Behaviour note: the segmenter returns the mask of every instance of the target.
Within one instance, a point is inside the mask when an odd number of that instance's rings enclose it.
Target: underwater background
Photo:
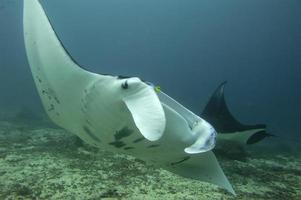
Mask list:
[[[236,0],[220,1],[198,0],[90,0],[86,1],[74,0],[54,0],[41,2],[63,44],[77,62],[92,72],[131,76],[136,76],[160,86],[162,90],[199,115],[216,87],[223,81],[228,81],[226,92],[226,100],[234,116],[245,124],[267,123],[269,132],[277,135],[247,149],[248,156],[243,155],[233,158],[220,157],[221,164],[238,194],[236,198],[211,185],[181,178],[165,171],[153,168],[134,159],[97,150],[87,145],[79,144],[75,137],[54,126],[45,115],[35,88],[26,57],[23,36],[22,11],[23,2],[15,0],[0,0],[0,166],[0,199],[143,199],[301,199],[301,137],[300,133],[301,111],[301,1],[297,0]]]

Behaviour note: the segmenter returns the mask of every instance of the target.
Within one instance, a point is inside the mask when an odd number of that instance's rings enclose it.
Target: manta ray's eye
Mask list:
[[[124,89],[128,89],[129,86],[128,85],[127,81],[123,82],[125,83],[122,83],[121,87]]]

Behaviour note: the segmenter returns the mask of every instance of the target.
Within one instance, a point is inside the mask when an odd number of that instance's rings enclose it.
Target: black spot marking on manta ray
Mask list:
[[[140,138],[139,138],[133,141],[133,143],[138,143],[144,140],[146,138],[142,137]]]
[[[115,148],[120,148],[125,146],[126,144],[124,142],[120,141],[116,141],[109,143],[111,145],[117,147]]]
[[[110,143],[109,144],[116,147],[116,148],[120,148],[126,146],[126,144],[122,141],[120,140],[123,138],[130,136],[133,132],[133,130],[132,130],[127,127],[124,127],[120,130],[115,132],[115,133],[114,137],[115,141]],[[127,150],[131,149],[131,147],[126,147],[123,149]]]
[[[124,150],[128,150],[135,149],[134,147],[125,147]]]
[[[152,148],[159,147],[161,145],[157,144],[154,144],[147,147],[148,148]]]
[[[171,163],[172,166],[178,164],[179,164],[186,161],[190,159],[190,156],[186,156],[188,157],[184,157],[182,160],[175,162]]]
[[[36,80],[37,79],[39,83],[42,83],[42,81],[40,77],[36,76]]]
[[[101,142],[98,137],[95,136],[87,126],[83,126],[83,130],[93,139],[98,142]]]
[[[118,132],[117,130],[114,136],[115,137],[115,141],[118,141],[122,139],[123,138],[130,136],[133,132],[134,131],[128,128],[129,127],[125,127],[120,130]]]
[[[49,112],[54,110],[55,108],[53,104],[51,104],[49,109],[48,110]]]
[[[56,97],[54,97],[54,98],[58,105],[59,103],[60,105],[60,102],[58,98]]]

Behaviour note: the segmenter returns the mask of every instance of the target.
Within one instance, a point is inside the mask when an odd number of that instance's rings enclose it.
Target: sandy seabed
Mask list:
[[[0,121],[0,199],[58,199],[71,200],[124,199],[139,200],[158,199],[201,200],[252,199],[257,200],[264,199],[283,200],[281,199],[301,200],[301,154],[297,152],[292,154],[282,152],[267,154],[250,151],[248,157],[243,160],[231,159],[219,156],[219,161],[237,193],[236,197],[222,189],[210,184],[183,178],[161,169],[156,168],[132,157],[111,153],[83,144],[73,135],[63,130],[54,127],[21,125],[10,121]]]

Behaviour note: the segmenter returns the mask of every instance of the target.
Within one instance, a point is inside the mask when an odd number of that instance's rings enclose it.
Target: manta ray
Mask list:
[[[35,84],[45,110],[49,117],[55,124],[76,135],[88,144],[114,152],[128,154],[184,177],[205,181],[219,186],[235,194],[233,189],[218,162],[212,150],[220,140],[235,140],[243,144],[249,144],[257,142],[266,136],[265,125],[246,126],[239,123],[230,113],[224,99],[224,83],[216,90],[203,112],[198,116],[149,82],[144,81],[138,77],[128,77],[93,73],[86,70],[74,60],[64,47],[53,28],[39,0],[24,0],[24,9],[23,18],[25,49]]]
[[[258,142],[267,137],[275,136],[266,131],[267,128],[265,124],[246,125],[239,122],[230,112],[225,100],[224,93],[226,82],[223,82],[214,92],[205,108],[201,114],[202,118],[206,119],[216,130],[219,134],[217,136],[217,144],[228,143],[235,143],[241,146],[249,145],[254,144]]]

